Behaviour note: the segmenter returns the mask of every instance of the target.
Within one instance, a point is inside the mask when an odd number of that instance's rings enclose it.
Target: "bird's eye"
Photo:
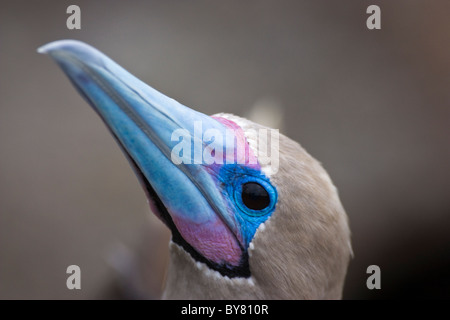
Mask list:
[[[248,182],[242,185],[242,200],[245,206],[250,209],[255,210],[260,210],[264,209],[269,206],[270,202],[270,195],[264,187],[258,183],[254,182]]]
[[[231,183],[227,184],[229,188],[229,194],[233,194],[233,199],[244,219],[253,221],[254,223],[264,221],[274,210],[277,200],[277,189],[270,183],[266,177],[260,174],[236,174],[233,171],[233,175],[229,179]]]

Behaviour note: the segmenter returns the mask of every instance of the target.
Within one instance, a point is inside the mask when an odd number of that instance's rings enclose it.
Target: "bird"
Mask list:
[[[335,187],[321,163],[311,156],[301,145],[275,130],[230,113],[221,113],[210,116],[187,107],[161,93],[134,76],[97,49],[79,40],[58,40],[42,46],[37,52],[49,55],[59,66],[81,95],[102,119],[126,157],[144,190],[151,210],[172,231],[169,246],[169,262],[162,299],[341,299],[348,266],[352,256],[351,234],[348,218]],[[277,154],[277,158],[268,160],[261,151],[262,146]]]

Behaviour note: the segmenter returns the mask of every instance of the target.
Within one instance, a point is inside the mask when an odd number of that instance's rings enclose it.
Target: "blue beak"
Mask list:
[[[82,42],[71,40],[63,40],[50,43],[38,49],[38,52],[48,54],[56,61],[78,90],[104,121],[124,151],[146,191],[153,211],[171,228],[174,241],[205,258],[210,263],[235,267],[241,265],[247,244],[231,209],[229,200],[217,186],[218,182],[217,170],[210,166],[199,163],[195,157],[196,151],[183,153],[183,163],[174,163],[173,153],[182,138],[193,146],[198,145],[205,147],[202,134],[209,129],[214,129],[225,137],[227,128],[222,122],[186,107],[157,91],[136,78],[98,50]],[[196,123],[201,123],[201,131],[196,127]],[[174,137],[174,132],[184,132],[180,135]]]

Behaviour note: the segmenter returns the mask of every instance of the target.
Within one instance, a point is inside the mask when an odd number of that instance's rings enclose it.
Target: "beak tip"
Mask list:
[[[71,47],[80,43],[79,41],[73,40],[58,40],[46,44],[42,46],[37,49],[37,52],[41,54],[51,54],[52,52],[59,51],[64,51]]]
[[[47,54],[51,55],[58,52],[62,53],[85,54],[93,51],[91,47],[85,43],[77,40],[67,39],[59,40],[48,43],[38,48],[37,52],[41,54]]]
[[[47,54],[49,51],[49,46],[51,43],[44,45],[39,47],[36,51],[38,52],[36,53],[43,54]]]

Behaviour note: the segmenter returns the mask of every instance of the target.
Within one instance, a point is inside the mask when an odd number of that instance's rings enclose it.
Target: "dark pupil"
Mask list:
[[[270,198],[268,193],[260,184],[253,182],[249,182],[242,185],[242,199],[244,204],[249,208],[255,210],[261,210],[267,207],[270,203]]]

